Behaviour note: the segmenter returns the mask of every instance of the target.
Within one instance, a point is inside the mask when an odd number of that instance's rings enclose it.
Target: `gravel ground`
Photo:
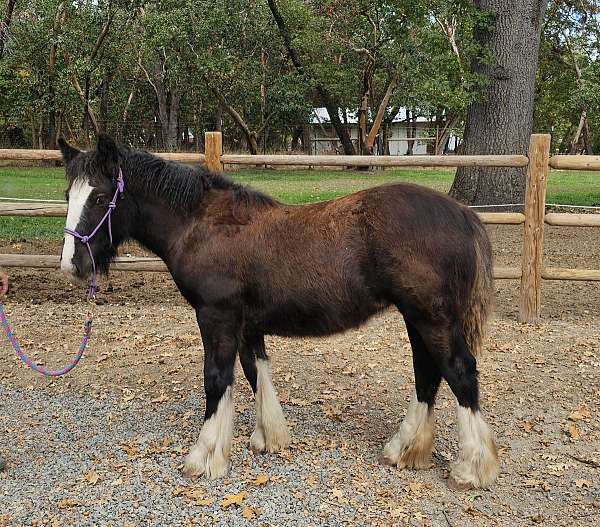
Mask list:
[[[254,456],[247,446],[254,421],[252,393],[238,370],[235,395],[236,425],[230,477],[222,481],[186,480],[181,475],[181,465],[200,428],[203,405],[201,345],[193,317],[165,275],[115,274],[100,296],[91,346],[79,367],[62,380],[36,378],[12,355],[6,341],[0,339],[0,452],[9,466],[0,475],[0,525],[158,525],[372,525],[459,526],[600,525],[600,284],[552,283],[544,284],[544,320],[538,327],[516,324],[517,282],[498,282],[497,311],[480,367],[484,413],[497,435],[503,471],[495,487],[487,491],[452,492],[445,484],[449,466],[457,450],[454,402],[446,385],[442,388],[436,409],[437,433],[433,469],[424,471],[399,471],[377,464],[382,445],[402,420],[412,388],[410,349],[400,316],[390,310],[361,328],[326,339],[267,339],[274,366],[274,380],[292,431],[293,445],[282,454]],[[77,300],[80,290],[52,272],[14,270],[14,285],[7,304],[22,344],[34,357],[52,367],[62,365],[76,348],[85,303]],[[547,260],[555,265],[600,268],[598,231],[550,231]],[[517,261],[518,231],[507,228],[492,229],[498,264],[513,264]],[[54,244],[0,244],[0,252],[57,252]]]

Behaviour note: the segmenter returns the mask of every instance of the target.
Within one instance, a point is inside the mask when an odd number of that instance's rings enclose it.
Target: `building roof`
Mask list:
[[[312,108],[314,109],[309,121],[311,124],[326,123],[331,123],[327,109],[323,107]],[[352,110],[346,109],[347,120],[348,124],[358,124],[358,113]],[[407,109],[402,107],[392,121],[393,123],[404,122],[406,121],[406,115]],[[424,123],[429,122],[427,118],[422,116],[418,116],[415,122],[422,122]],[[339,113],[340,119],[344,122],[342,110],[340,108]],[[371,119],[374,116],[370,116]]]

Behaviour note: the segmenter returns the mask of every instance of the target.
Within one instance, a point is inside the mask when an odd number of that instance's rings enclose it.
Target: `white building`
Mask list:
[[[440,132],[436,130],[435,124],[425,117],[418,117],[410,123],[408,122],[405,108],[401,108],[390,124],[382,124],[374,148],[374,154],[379,155],[406,155],[409,150],[409,144],[413,142],[413,149],[412,154],[419,155],[434,153],[436,142]],[[340,142],[334,129],[330,122],[329,115],[326,108],[314,108],[307,132],[311,155],[321,155],[342,153]],[[353,143],[358,147],[359,130],[357,113],[346,109],[346,115],[340,114],[340,119],[348,129]],[[450,134],[445,150],[451,152],[455,151],[457,144],[457,137]]]

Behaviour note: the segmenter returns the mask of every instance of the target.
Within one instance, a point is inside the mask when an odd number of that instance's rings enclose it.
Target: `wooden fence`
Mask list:
[[[222,154],[222,135],[216,131],[205,134],[205,154],[193,153],[157,153],[163,158],[188,163],[205,163],[212,171],[223,171],[226,165],[314,166],[431,167],[487,166],[494,167],[527,167],[527,181],[524,213],[504,212],[484,212],[478,214],[485,224],[524,225],[523,249],[520,267],[494,267],[495,279],[519,279],[521,284],[519,318],[520,322],[535,323],[539,319],[541,303],[541,280],[569,280],[600,281],[600,270],[545,267],[543,263],[544,225],[563,226],[591,226],[600,227],[600,215],[545,213],[547,177],[550,169],[600,170],[600,156],[580,156],[562,155],[550,157],[550,136],[545,134],[532,134],[528,156],[516,155],[446,156],[325,156],[289,155],[253,155]],[[0,216],[66,216],[66,203],[44,203],[13,202],[0,204]],[[0,254],[0,266],[14,267],[59,268],[59,256]],[[117,258],[112,268],[116,270],[167,272],[166,266],[157,258]],[[40,150],[0,150],[0,160],[61,160],[60,151]]]

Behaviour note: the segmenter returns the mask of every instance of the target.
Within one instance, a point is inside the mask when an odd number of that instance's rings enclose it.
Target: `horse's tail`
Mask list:
[[[463,335],[469,349],[474,356],[479,355],[481,351],[487,322],[493,303],[493,265],[491,245],[486,231],[479,218],[475,217],[474,234],[475,266],[472,286],[462,322]]]

